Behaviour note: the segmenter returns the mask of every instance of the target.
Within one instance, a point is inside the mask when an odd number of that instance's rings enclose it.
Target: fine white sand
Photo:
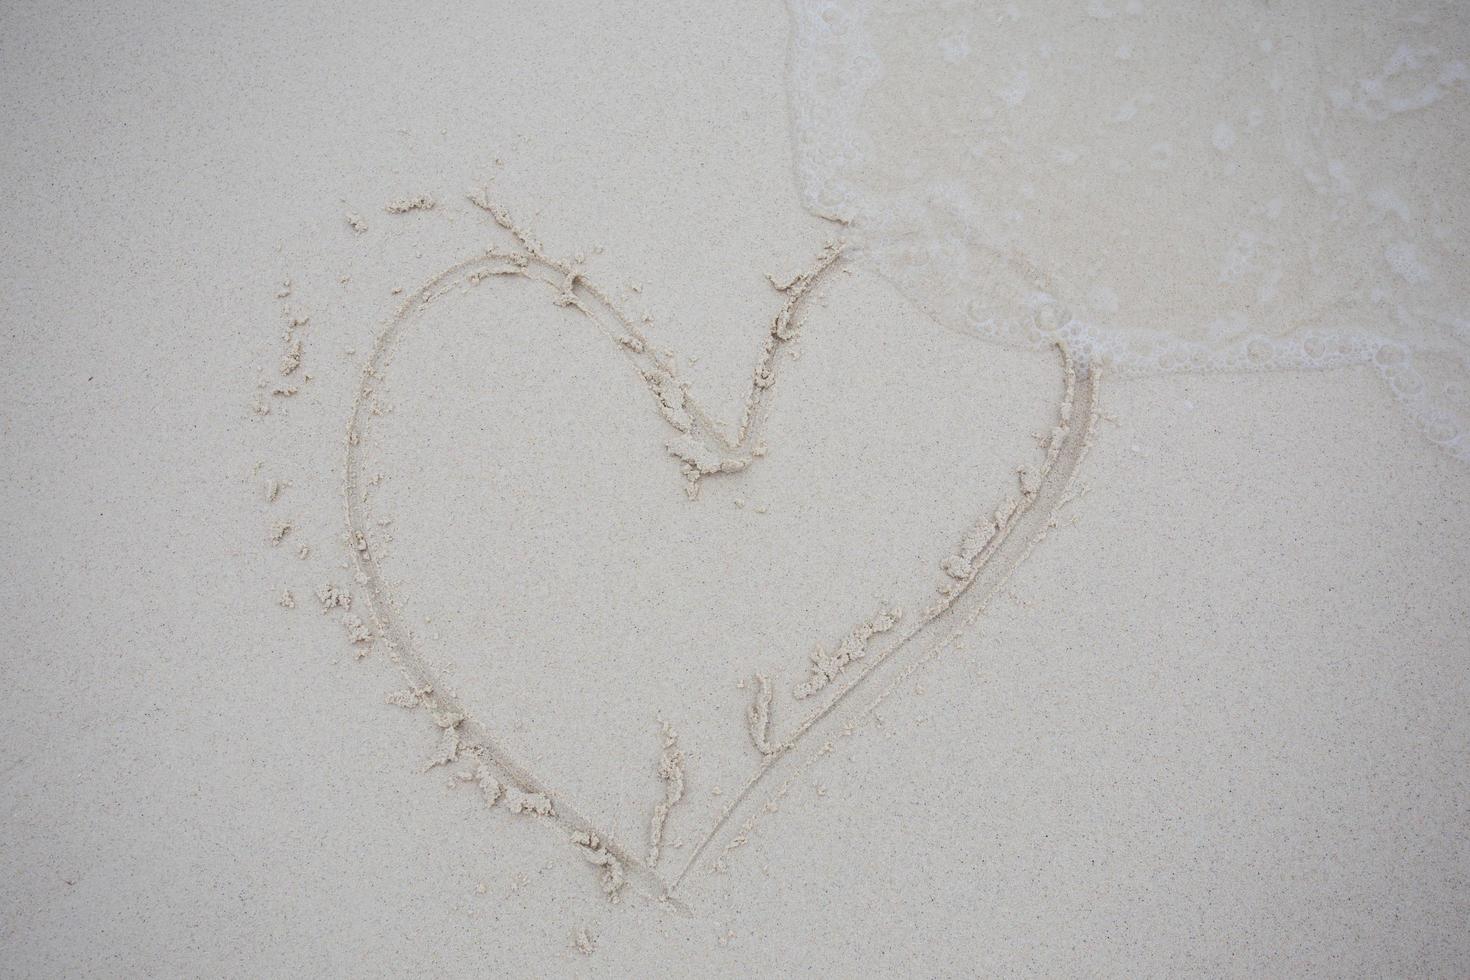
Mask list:
[[[786,9],[776,2],[705,9],[657,3],[503,8],[296,5],[0,11],[0,155],[11,219],[0,261],[0,519],[2,523],[0,960],[7,975],[1463,975],[1470,970],[1470,470],[1429,439],[1371,366],[1277,373],[1109,374],[1050,349],[1016,349],[952,328],[856,246],[866,234],[803,207],[792,135]],[[1136,271],[1127,299],[1150,303]]]

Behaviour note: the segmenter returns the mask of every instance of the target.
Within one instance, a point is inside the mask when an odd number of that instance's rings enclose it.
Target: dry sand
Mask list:
[[[614,10],[578,3],[499,12],[454,8],[9,9],[0,15],[1,157],[14,227],[0,259],[6,387],[0,397],[4,724],[0,960],[7,975],[1174,975],[1464,975],[1470,968],[1470,639],[1470,483],[1464,463],[1431,444],[1373,370],[1113,377],[1051,349],[1018,351],[940,326],[850,245],[864,231],[812,215],[799,198],[787,96],[787,11],[777,3],[706,12],[656,3]]]

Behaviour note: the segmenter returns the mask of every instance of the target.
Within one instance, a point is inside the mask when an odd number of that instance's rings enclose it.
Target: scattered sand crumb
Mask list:
[[[700,477],[717,473],[730,473],[744,470],[749,463],[747,459],[722,455],[691,435],[686,434],[665,443],[668,453],[680,459],[686,480],[686,492],[690,498],[697,496]]]
[[[422,703],[424,698],[433,690],[429,687],[414,689],[407,689],[389,694],[385,699],[385,703],[406,708],[416,708]]]
[[[572,947],[585,956],[590,956],[596,951],[596,937],[583,925],[574,931],[572,939]]]
[[[345,220],[354,232],[360,234],[365,233],[368,229],[368,225],[362,216],[355,212],[350,211],[345,213]]]
[[[371,644],[375,636],[370,629],[359,617],[352,615],[345,615],[342,620],[344,627],[348,633],[349,641],[356,646],[363,646]],[[357,655],[361,657],[366,655],[366,650],[359,650]]]
[[[664,799],[655,806],[650,826],[650,841],[648,863],[651,867],[659,861],[665,825],[672,809],[684,796],[684,754],[678,749],[678,736],[672,727],[665,724],[663,730],[663,747],[657,770],[658,775],[664,784]]]
[[[474,777],[478,784],[484,797],[487,806],[493,807],[506,792],[506,788],[500,784],[487,766],[480,764],[475,771]]]
[[[680,432],[686,433],[690,432],[693,422],[686,407],[686,392],[684,386],[670,373],[660,370],[644,371],[644,378],[658,399],[660,410],[667,421]]]
[[[352,596],[335,585],[329,582],[324,584],[317,590],[316,595],[324,611],[336,608],[350,608],[352,604]]]
[[[441,725],[442,731],[439,745],[434,754],[427,761],[424,767],[424,771],[448,764],[457,760],[460,746],[460,738],[458,730],[458,724],[461,719],[457,716],[451,716],[453,722]]]
[[[828,651],[819,643],[810,655],[811,665],[808,680],[798,685],[793,693],[797,699],[803,699],[826,687],[850,662],[865,656],[867,644],[871,637],[892,629],[902,615],[901,610],[884,606],[872,619],[857,626],[841,643],[835,651]]]
[[[456,728],[445,728],[442,733],[439,745],[435,752],[426,762],[424,766],[425,771],[457,761],[459,748],[459,736]]]
[[[400,198],[390,201],[385,207],[386,212],[394,214],[402,214],[417,210],[431,210],[435,208],[436,202],[433,198],[427,195],[416,195],[418,196]]]
[[[554,816],[555,812],[552,801],[542,793],[526,793],[513,786],[505,786],[504,791],[504,798],[507,808],[516,813],[527,813],[545,816]]]
[[[444,728],[452,728],[456,727],[464,721],[464,714],[451,710],[432,710],[431,706],[431,716],[437,726]]]
[[[279,545],[282,541],[292,530],[294,526],[290,521],[280,521],[272,525],[269,536],[272,545]]]
[[[601,869],[600,878],[604,892],[611,901],[616,902],[620,899],[620,893],[626,882],[622,863],[604,847],[598,835],[589,831],[583,831],[573,834],[571,841],[581,849],[584,858],[589,863]]]
[[[280,361],[279,369],[282,376],[288,376],[295,372],[301,364],[303,349],[303,343],[301,339],[293,336],[288,336],[286,347]]]
[[[290,590],[283,588],[277,603],[284,608],[289,609],[293,609],[295,605],[294,597]]]

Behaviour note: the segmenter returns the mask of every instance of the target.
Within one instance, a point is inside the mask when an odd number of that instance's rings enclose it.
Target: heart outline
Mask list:
[[[373,626],[422,707],[426,707],[457,748],[493,763],[495,773],[524,794],[539,794],[555,804],[545,814],[586,849],[586,855],[617,876],[609,891],[615,898],[624,876],[642,892],[682,915],[689,909],[674,895],[706,850],[768,774],[847,699],[918,637],[952,612],[985,570],[993,571],[991,586],[952,632],[910,665],[861,712],[870,714],[901,682],[967,632],[1009,575],[1052,527],[1090,442],[1097,418],[1097,368],[1085,366],[1079,375],[1068,350],[1060,343],[1066,390],[1040,473],[1020,467],[1021,496],[1008,498],[990,522],[991,534],[965,558],[966,568],[944,600],[933,604],[883,652],[866,662],[768,754],[724,809],[672,882],[600,829],[539,777],[518,763],[483,723],[472,717],[458,700],[437,690],[437,675],[417,652],[397,618],[369,537],[368,496],[360,450],[368,419],[377,414],[376,391],[390,349],[421,310],[460,285],[474,285],[491,276],[521,276],[555,289],[555,304],[577,308],[625,353],[656,400],[663,420],[681,434],[665,446],[680,462],[689,498],[696,498],[703,477],[742,471],[762,454],[758,436],[770,409],[765,394],[775,383],[780,349],[796,337],[802,300],[842,256],[845,242],[828,243],[809,270],[773,287],[788,296],[765,339],[735,439],[728,437],[673,376],[671,363],[655,354],[636,326],[574,264],[548,257],[538,242],[481,192],[472,192],[468,199],[514,237],[521,251],[491,247],[442,271],[408,295],[374,340],[353,405],[345,442],[344,510],[358,583],[364,587]],[[994,561],[1044,497],[1053,498],[1047,522],[1037,527],[1011,561]],[[1073,426],[1070,415],[1079,392],[1089,406],[1085,423]],[[776,792],[778,799],[817,758],[811,754]],[[759,816],[759,810],[725,848],[726,853],[743,843]],[[600,306],[612,324],[593,309]]]

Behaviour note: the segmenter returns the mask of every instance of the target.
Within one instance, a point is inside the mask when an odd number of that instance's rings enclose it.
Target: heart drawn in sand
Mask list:
[[[443,733],[437,762],[468,762],[463,777],[476,781],[490,805],[540,817],[561,830],[596,869],[608,894],[615,899],[627,884],[677,910],[679,889],[696,868],[722,867],[727,854],[744,843],[757,822],[821,754],[822,733],[873,710],[903,681],[963,636],[1017,565],[1054,525],[1056,510],[1070,499],[1073,476],[1086,451],[1096,417],[1096,370],[1079,370],[1062,349],[1058,407],[1032,461],[1018,467],[1013,487],[966,491],[964,509],[944,532],[953,544],[925,561],[942,586],[915,608],[878,604],[834,643],[816,647],[779,692],[795,701],[780,712],[795,714],[785,727],[775,725],[776,687],[756,662],[742,704],[731,707],[749,762],[745,777],[721,798],[717,814],[674,860],[664,829],[684,795],[686,755],[668,726],[657,765],[663,795],[640,810],[645,842],[615,832],[605,806],[595,816],[550,782],[544,766],[523,761],[526,753],[507,736],[515,720],[498,714],[493,721],[455,691],[441,664],[411,628],[383,567],[382,526],[371,510],[378,479],[366,462],[368,438],[383,407],[380,400],[395,345],[442,298],[490,281],[527,283],[548,290],[554,303],[584,316],[626,361],[662,421],[662,449],[682,477],[684,494],[694,502],[709,479],[750,480],[749,470],[764,465],[774,391],[815,289],[844,262],[841,242],[826,246],[805,272],[772,284],[783,299],[765,335],[738,422],[725,428],[691,397],[668,351],[655,350],[638,325],[571,263],[554,259],[501,209],[477,194],[470,199],[493,218],[508,241],[451,266],[410,294],[378,336],[366,364],[348,428],[345,465],[346,517],[358,582],[366,595],[371,622],[358,637],[380,639],[410,686],[399,701],[426,709]]]

